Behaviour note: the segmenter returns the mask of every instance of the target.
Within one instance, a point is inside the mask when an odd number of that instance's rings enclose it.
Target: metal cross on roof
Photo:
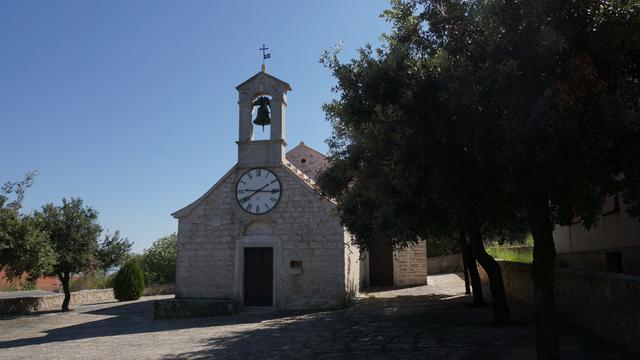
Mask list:
[[[258,49],[261,50],[263,54],[263,65],[265,64],[265,60],[270,58],[271,54],[270,53],[266,53],[266,49],[267,51],[268,49],[265,44],[264,45],[263,43],[262,48]]]

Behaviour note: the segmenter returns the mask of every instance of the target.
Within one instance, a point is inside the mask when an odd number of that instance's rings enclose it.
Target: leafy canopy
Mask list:
[[[48,235],[50,244],[57,255],[57,259],[50,274],[55,275],[67,273],[76,273],[94,269],[97,264],[96,254],[98,246],[98,238],[102,230],[97,221],[98,213],[90,207],[84,206],[81,198],[71,198],[71,200],[63,199],[61,206],[56,206],[51,203],[43,206],[41,211],[36,211],[34,215],[37,226]]]
[[[362,48],[358,58],[342,64],[336,54],[326,53],[322,60],[337,80],[337,99],[324,107],[334,130],[330,145],[330,166],[318,181],[323,191],[337,200],[339,214],[359,245],[367,247],[375,236],[388,236],[401,245],[429,235],[450,234],[470,226],[480,226],[486,234],[521,228],[527,196],[547,198],[551,205],[547,210],[552,223],[568,224],[576,213],[588,227],[596,221],[605,195],[621,191],[631,213],[638,213],[640,143],[638,109],[639,6],[617,1],[526,1],[504,2],[462,1],[395,1],[384,15],[394,26],[381,49]]]
[[[177,252],[177,234],[173,233],[155,241],[150,248],[145,250],[142,256],[141,266],[145,276],[145,280],[147,284],[175,284]]]
[[[29,274],[29,280],[33,281],[42,274],[50,272],[56,259],[54,251],[48,241],[47,234],[38,229],[31,216],[20,213],[26,189],[32,185],[36,172],[27,173],[24,179],[18,182],[9,182],[5,183],[0,194],[0,269],[4,269],[9,279],[18,278],[25,272]]]

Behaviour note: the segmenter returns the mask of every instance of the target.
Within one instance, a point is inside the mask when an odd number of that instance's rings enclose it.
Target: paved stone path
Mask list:
[[[530,310],[513,308],[514,318],[520,321],[521,325],[497,328],[490,324],[490,308],[468,308],[463,304],[470,300],[463,295],[463,282],[455,275],[430,276],[430,285],[405,289],[364,293],[349,309],[300,313],[285,313],[252,311],[228,317],[168,320],[152,320],[151,300],[167,296],[146,297],[137,302],[100,304],[80,306],[73,312],[7,317],[0,317],[0,359],[285,359],[290,358],[315,359],[535,359],[534,340]],[[586,334],[563,328],[561,342],[561,349],[565,359],[637,359],[639,355],[613,351],[612,347]]]

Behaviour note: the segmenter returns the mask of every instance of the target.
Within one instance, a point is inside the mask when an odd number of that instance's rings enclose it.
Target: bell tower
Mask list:
[[[287,103],[286,91],[292,91],[289,84],[267,73],[264,64],[262,70],[235,88],[239,91],[239,137],[237,142],[238,146],[238,165],[243,167],[266,166],[276,166],[284,163],[285,155],[285,115]],[[254,126],[252,115],[253,106],[259,106],[256,122],[260,125],[268,122],[264,116],[270,117],[270,138],[266,140],[253,140]],[[268,108],[269,114],[264,113]]]

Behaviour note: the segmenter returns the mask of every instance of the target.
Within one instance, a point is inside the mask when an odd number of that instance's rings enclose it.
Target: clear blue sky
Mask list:
[[[292,149],[300,140],[325,153],[327,149],[324,140],[332,133],[320,106],[333,97],[330,89],[335,82],[328,70],[318,63],[321,53],[339,41],[344,41],[343,59],[353,58],[356,49],[367,43],[377,44],[380,34],[390,27],[378,16],[389,4],[384,0],[260,1],[70,1],[14,1],[0,1],[0,135],[0,183],[19,179],[31,169],[39,172],[35,185],[27,194],[24,210],[31,211],[48,202],[60,203],[63,197],[80,197],[99,212],[101,225],[112,232],[118,229],[134,242],[134,251],[141,252],[159,237],[177,230],[177,222],[169,214],[200,196],[235,163],[237,130],[237,85],[259,71],[262,55],[257,49],[265,42],[273,56],[268,62],[268,72],[291,84],[287,117],[287,141]]]

